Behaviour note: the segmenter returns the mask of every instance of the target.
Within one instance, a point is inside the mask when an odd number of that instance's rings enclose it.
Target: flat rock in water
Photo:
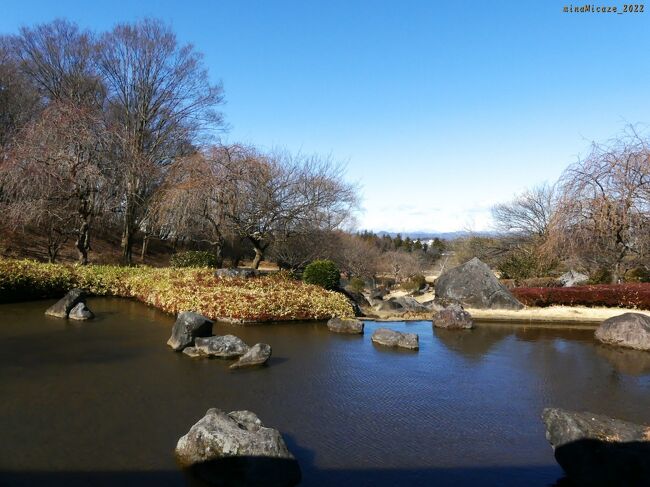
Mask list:
[[[219,409],[214,408],[208,410],[205,416],[190,428],[188,433],[179,439],[175,451],[176,456],[181,466],[192,469],[198,476],[211,483],[221,486],[262,486],[285,487],[297,485],[301,479],[300,467],[294,457],[289,451],[278,429],[265,427],[260,419],[251,411],[234,411],[227,414]]]
[[[72,308],[68,316],[69,319],[78,320],[87,320],[92,319],[96,316],[92,312],[87,306],[85,302],[80,302]]]
[[[86,294],[84,290],[75,288],[71,290],[60,300],[45,311],[46,315],[62,318],[67,318],[71,310],[78,304],[82,302],[85,302]]]
[[[607,344],[631,348],[641,350],[650,351],[650,317],[646,315],[638,313],[624,313],[624,314],[610,318],[602,322],[595,333],[595,337],[602,342]]]
[[[481,309],[508,309],[517,310],[524,307],[496,277],[489,267],[477,258],[474,258],[464,264],[444,272],[436,281],[435,288],[436,301],[442,304],[459,303],[467,307]]]
[[[245,354],[240,357],[238,361],[229,367],[232,369],[264,365],[269,359],[272,353],[272,349],[270,345],[263,343],[258,343],[249,349]]]
[[[438,328],[457,329],[470,329],[474,327],[474,323],[471,314],[463,309],[462,305],[456,304],[452,304],[440,311],[433,321],[433,325]]]
[[[178,314],[177,319],[172,329],[172,333],[167,343],[174,351],[181,351],[185,348],[194,344],[195,338],[200,337],[210,337],[212,334],[213,321],[197,313],[188,311],[183,311]]]
[[[414,350],[419,350],[419,339],[417,334],[411,333],[403,333],[386,328],[377,328],[374,332],[371,338],[373,342],[383,346],[404,348]]]
[[[650,486],[650,427],[587,412],[578,412],[552,408],[543,410],[542,417],[546,427],[546,436],[554,449],[555,458],[571,480],[578,485],[601,486]]]
[[[358,334],[363,334],[364,330],[364,324],[362,321],[355,319],[337,318],[333,318],[328,321],[327,325],[329,330],[337,333]]]
[[[226,335],[222,336],[215,336],[207,338],[196,338],[194,346],[198,353],[204,356],[223,358],[236,358],[241,356],[249,351],[249,347],[239,338],[233,335]]]

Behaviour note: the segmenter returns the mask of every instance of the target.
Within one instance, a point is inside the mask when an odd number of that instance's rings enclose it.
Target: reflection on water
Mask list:
[[[231,371],[226,360],[195,360],[173,352],[165,345],[174,318],[135,302],[113,299],[96,299],[89,302],[99,319],[79,325],[42,315],[49,302],[0,305],[0,433],[0,485],[198,485],[178,471],[172,455],[176,440],[211,407],[254,410],[266,423],[280,429],[301,464],[305,486],[352,485],[359,486],[428,485],[552,485],[562,477],[545,437],[539,415],[544,406],[589,410],[638,422],[650,422],[650,353],[617,350],[595,344],[592,330],[545,329],[500,325],[481,325],[470,332],[433,329],[430,322],[396,323],[387,326],[420,335],[420,352],[402,353],[371,345],[372,330],[388,324],[367,323],[365,336],[332,335],[322,323],[276,324],[244,327],[216,326],[215,333],[235,333],[249,343],[266,342],[273,346],[273,358],[267,368]]]

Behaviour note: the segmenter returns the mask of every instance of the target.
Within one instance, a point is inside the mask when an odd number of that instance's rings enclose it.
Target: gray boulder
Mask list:
[[[92,319],[96,316],[92,312],[87,306],[85,302],[80,302],[72,308],[68,316],[69,319],[78,320],[87,320]]]
[[[391,299],[392,300],[388,300],[376,301],[373,306],[376,311],[397,312],[402,312],[406,311],[400,303],[396,301]]]
[[[200,337],[210,337],[212,334],[213,321],[197,313],[188,311],[183,311],[178,314],[177,319],[172,329],[172,333],[167,343],[174,351],[181,351],[187,347],[194,344],[195,338]]]
[[[558,280],[562,285],[564,287],[570,287],[585,283],[589,280],[589,276],[575,271],[574,270],[570,270],[559,277]]]
[[[474,323],[471,314],[463,309],[462,305],[456,304],[452,304],[447,307],[438,313],[433,321],[433,325],[438,328],[457,329],[470,329],[474,327]]]
[[[176,457],[182,467],[190,469],[209,483],[221,486],[266,486],[281,487],[297,485],[301,479],[300,468],[295,458],[289,451],[278,429],[265,427],[259,418],[251,411],[234,411],[227,414],[219,409],[214,408],[208,410],[205,416],[190,428],[188,433],[179,439],[175,451]]]
[[[86,294],[84,290],[75,288],[71,290],[61,299],[56,303],[48,308],[45,312],[46,315],[62,318],[67,318],[71,310],[78,304],[82,302],[85,302]]]
[[[413,333],[403,333],[393,330],[385,328],[380,328],[375,330],[371,338],[372,341],[377,344],[390,347],[397,347],[415,350],[419,350],[419,338],[417,334]]]
[[[650,486],[650,427],[587,412],[578,412],[549,408],[543,410],[542,417],[546,427],[546,436],[554,450],[555,458],[571,480],[578,485],[601,486],[623,485],[628,486]]]
[[[258,343],[249,349],[245,354],[240,357],[238,361],[230,366],[231,369],[235,369],[263,365],[268,361],[272,353],[272,349],[270,345],[263,343]]]
[[[478,258],[474,258],[462,265],[447,271],[436,280],[435,287],[436,302],[444,305],[455,302],[459,303],[466,307],[482,309],[510,309],[517,310],[524,307],[496,277],[487,265],[481,262]]]
[[[369,293],[369,296],[370,300],[383,300],[384,296],[388,294],[387,290],[383,288],[374,288],[376,289],[372,289]]]
[[[199,356],[215,357],[228,359],[240,357],[249,351],[249,347],[239,338],[233,335],[226,335],[222,336],[216,336],[205,338],[196,337],[194,347]]]
[[[363,334],[364,330],[364,324],[362,321],[355,319],[333,318],[328,321],[327,325],[329,330],[337,333],[358,334]]]
[[[255,269],[233,268],[223,268],[221,269],[217,269],[214,273],[216,277],[225,278],[247,278],[256,277],[260,275],[260,271]]]
[[[400,297],[392,298],[388,301],[397,302],[404,310],[408,312],[423,313],[430,311],[430,308],[424,305],[419,302],[414,298],[409,296],[404,296]]]
[[[638,313],[624,313],[624,314],[610,318],[602,322],[595,333],[595,337],[602,342],[608,344],[642,350],[650,351],[650,316]]]

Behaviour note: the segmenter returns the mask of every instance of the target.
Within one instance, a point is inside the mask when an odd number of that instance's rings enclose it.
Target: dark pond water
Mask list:
[[[394,328],[420,333],[420,352],[401,352],[375,347],[370,340],[371,331],[380,324],[368,323],[365,337],[330,334],[324,324],[300,323],[245,327],[215,326],[215,334],[233,332],[251,344],[261,341],[271,343],[274,355],[268,368],[230,371],[226,361],[195,360],[173,352],[165,345],[174,318],[135,302],[112,299],[96,299],[88,302],[99,318],[83,325],[43,316],[43,311],[51,302],[0,305],[0,485],[145,485],[168,486],[196,485],[176,468],[172,453],[177,440],[211,407],[254,410],[267,425],[279,428],[302,466],[304,486],[352,485],[356,486],[507,485],[545,486],[563,483],[538,415],[546,405],[586,410],[640,422],[650,422],[650,354],[605,348],[593,342],[593,331],[489,325],[467,332],[434,331],[429,322],[391,324]]]

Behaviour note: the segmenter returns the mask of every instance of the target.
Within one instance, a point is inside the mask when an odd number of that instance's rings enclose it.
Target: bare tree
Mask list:
[[[49,101],[63,101],[69,103],[100,106],[103,100],[104,90],[93,64],[93,39],[89,32],[80,30],[75,24],[64,20],[56,20],[50,23],[42,24],[32,28],[26,27],[21,28],[19,35],[12,38],[11,44],[22,73],[31,80],[45,99]]]
[[[547,235],[549,226],[555,207],[555,187],[546,183],[525,191],[521,194],[516,196],[512,201],[495,205],[492,209],[493,216],[497,229],[505,233],[513,234],[525,237],[536,237],[543,238]]]
[[[102,36],[96,51],[97,65],[108,91],[108,110],[111,123],[118,142],[113,152],[120,166],[122,197],[121,209],[123,217],[122,246],[124,263],[132,263],[132,249],[135,234],[141,225],[151,198],[162,182],[166,171],[179,158],[195,151],[194,144],[200,142],[207,130],[222,125],[222,116],[215,108],[223,101],[221,86],[211,83],[199,53],[190,45],[180,46],[170,28],[155,20],[146,20],[132,24],[119,24],[110,32]]]
[[[612,274],[612,281],[617,282],[629,267],[648,261],[649,253],[647,236],[650,231],[650,149],[646,141],[630,128],[623,136],[605,145],[594,144],[589,155],[568,168],[561,179],[561,199],[557,216],[553,221],[553,244],[568,255],[577,255],[591,268],[606,267]]]
[[[38,224],[47,231],[50,260],[54,260],[61,246],[70,236],[74,236],[80,263],[87,264],[90,247],[90,230],[93,220],[103,209],[103,199],[110,195],[111,168],[105,158],[108,139],[100,116],[92,110],[62,103],[51,103],[39,118],[27,126],[21,133],[21,137],[7,159],[0,167],[0,178],[3,200],[8,207],[16,225]]]
[[[292,156],[284,151],[266,155],[250,147],[233,146],[216,148],[212,153],[213,160],[224,168],[220,203],[226,217],[240,236],[250,242],[255,252],[253,267],[257,268],[272,242],[315,230],[332,230],[340,226],[350,215],[357,202],[354,186],[343,181],[343,168],[328,160],[315,157]]]
[[[37,114],[41,107],[40,96],[30,81],[20,70],[18,61],[11,47],[11,39],[7,37],[0,37],[0,108],[0,150],[7,148],[10,142],[19,130]]]

